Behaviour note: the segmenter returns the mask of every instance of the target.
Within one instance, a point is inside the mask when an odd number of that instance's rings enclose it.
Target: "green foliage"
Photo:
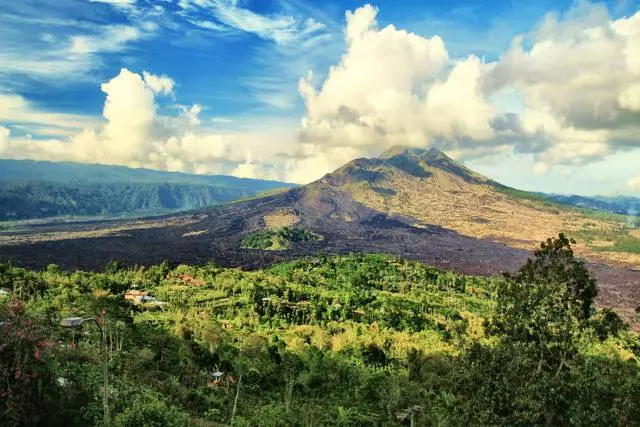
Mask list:
[[[603,341],[612,336],[617,338],[624,331],[628,330],[628,327],[616,312],[605,307],[595,318],[592,319],[592,327],[595,332],[602,342]]]
[[[598,251],[608,251],[634,253],[640,253],[640,239],[632,236],[627,228],[621,228],[613,230],[604,230],[593,228],[586,228],[574,233],[575,237],[586,242],[591,249]],[[603,245],[600,242],[609,242],[609,244]]]
[[[242,242],[241,247],[249,249],[270,250],[283,250],[288,249],[291,245],[309,241],[321,240],[322,236],[305,228],[295,227],[284,227],[276,229],[264,229],[247,235]]]
[[[182,427],[189,424],[189,414],[184,411],[169,405],[162,401],[157,394],[149,391],[143,391],[135,396],[127,405],[125,409],[116,416],[112,425],[115,427],[137,427],[141,426],[150,427]]]
[[[545,194],[531,192],[520,190],[497,183],[493,183],[496,190],[511,197],[515,199],[529,200],[531,201],[540,202],[548,206],[554,206],[559,208],[564,207],[556,202],[549,196]]]
[[[49,407],[56,390],[52,377],[51,369],[47,361],[52,343],[47,341],[44,329],[25,314],[25,306],[19,301],[14,299],[7,301],[0,301],[0,318],[3,322],[0,326],[0,425],[31,425],[44,421],[44,414]]]
[[[561,233],[558,238],[549,239],[541,244],[541,248],[534,252],[534,258],[528,260],[515,275],[505,274],[506,280],[497,286],[497,303],[494,314],[488,324],[488,328],[491,333],[499,336],[506,345],[520,345],[520,351],[529,351],[538,358],[537,374],[544,370],[554,370],[558,373],[577,353],[578,342],[590,316],[597,289],[595,280],[591,278],[583,262],[574,258],[570,240]]]
[[[591,278],[584,262],[575,258],[571,246],[575,241],[569,239],[561,233],[558,238],[551,238],[541,244],[540,249],[534,251],[534,258],[527,261],[514,276],[506,275],[507,280],[524,286],[557,285],[567,287],[563,292],[562,302],[566,304],[578,304],[581,308],[581,320],[586,320],[591,314],[593,303],[597,294],[597,288],[595,279]],[[559,289],[550,289],[548,294],[552,294]]]
[[[412,418],[415,425],[634,425],[640,417],[640,375],[635,357],[640,356],[640,341],[611,310],[585,317],[584,307],[590,308],[591,282],[572,257],[568,242],[562,237],[545,243],[535,258],[512,277],[494,278],[464,276],[387,255],[359,254],[305,258],[255,271],[164,263],[158,266],[129,268],[111,262],[103,273],[62,271],[54,265],[39,273],[0,264],[0,286],[21,290],[19,310],[9,298],[2,301],[0,336],[0,392],[11,389],[13,399],[0,400],[4,412],[0,424],[63,426],[103,425],[103,364],[106,356],[108,371],[108,405],[113,426],[230,425],[245,426],[331,426],[408,425]],[[88,322],[74,332],[57,326],[63,317],[95,317],[105,311],[106,353],[102,353],[100,329]],[[167,306],[133,305],[122,297],[130,287],[147,290]],[[30,375],[15,379],[16,362]],[[217,370],[223,373],[218,381],[211,374]],[[15,333],[27,329],[26,340]]]

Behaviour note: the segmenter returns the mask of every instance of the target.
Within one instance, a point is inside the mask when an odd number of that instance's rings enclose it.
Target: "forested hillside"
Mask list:
[[[206,207],[255,195],[255,191],[249,189],[175,183],[146,183],[80,184],[49,182],[0,182],[0,220],[30,219],[63,216],[103,216],[126,215],[145,215]]]
[[[0,269],[0,286],[10,292],[0,303],[0,425],[80,425],[155,426],[234,426],[509,425],[638,425],[640,418],[640,341],[611,310],[596,312],[592,305],[597,287],[580,262],[574,259],[568,240],[562,237],[548,241],[517,274],[498,279],[463,276],[385,255],[316,256],[251,272],[208,265],[171,267],[168,263],[146,268],[123,268],[117,261],[109,264],[104,273],[65,272],[52,265],[41,273],[4,265]],[[105,333],[105,353],[101,352],[99,327],[88,321],[76,329],[59,326],[68,317],[95,318]],[[139,305],[122,297],[130,289],[149,292]],[[103,385],[106,365],[108,384],[105,397]]]
[[[116,216],[145,215],[200,208],[252,196],[262,192],[280,188],[292,188],[291,184],[272,181],[245,179],[220,175],[198,175],[129,168],[118,166],[44,162],[25,160],[0,160],[0,220],[17,220],[66,216]]]

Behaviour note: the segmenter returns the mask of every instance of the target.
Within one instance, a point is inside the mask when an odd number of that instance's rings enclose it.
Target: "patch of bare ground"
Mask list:
[[[264,215],[263,219],[266,227],[272,229],[287,227],[292,226],[300,222],[300,218],[298,216],[293,210],[289,209],[281,209],[273,212],[268,213]]]

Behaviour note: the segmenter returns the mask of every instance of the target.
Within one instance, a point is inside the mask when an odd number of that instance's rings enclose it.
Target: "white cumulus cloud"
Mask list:
[[[605,5],[579,1],[563,14],[549,14],[527,35],[514,37],[510,48],[494,62],[487,63],[474,56],[453,59],[449,57],[444,41],[438,36],[427,38],[390,26],[379,28],[376,20],[378,9],[369,4],[346,14],[346,51],[338,64],[331,67],[324,82],[315,82],[312,74],[300,81],[299,91],[305,102],[306,111],[301,124],[300,143],[314,145],[315,160],[329,168],[337,167],[342,160],[339,154],[348,149],[356,156],[375,155],[396,144],[426,147],[434,145],[454,153],[461,159],[470,159],[510,151],[520,154],[532,154],[537,162],[535,172],[540,174],[553,164],[582,164],[601,160],[620,150],[639,150],[640,144],[640,11],[629,17],[612,19]],[[313,179],[319,176],[309,165],[310,160],[306,157],[299,159],[300,168],[291,167],[291,177]],[[516,99],[518,104],[503,103]]]
[[[318,90],[313,86],[313,76],[300,80],[299,89],[305,101],[307,112],[302,123],[302,142],[334,146],[358,146],[365,152],[388,143],[424,144],[424,130],[423,117],[414,111],[425,109],[424,98],[418,93],[435,80],[446,64],[448,57],[443,41],[437,36],[429,39],[389,26],[379,30],[375,21],[377,10],[370,5],[347,14],[347,51],[338,65],[331,68],[326,79]]]
[[[157,111],[155,93],[166,93],[167,85],[156,85],[157,81],[133,72],[123,68],[117,76],[100,86],[106,96],[103,112],[104,126],[88,127],[67,139],[60,138],[43,140],[26,137],[9,137],[8,129],[0,128],[0,145],[3,157],[42,159],[49,160],[67,160],[94,163],[117,164],[135,167],[148,167],[158,169],[204,173],[221,173],[228,163],[238,165],[244,161],[243,155],[232,152],[229,142],[225,136],[199,131],[195,126],[199,123],[197,117],[201,109],[198,105],[186,108],[183,115],[176,117],[160,116]],[[0,108],[0,119],[9,115]],[[31,113],[38,117],[49,118],[45,115]],[[172,80],[164,75],[165,82]]]

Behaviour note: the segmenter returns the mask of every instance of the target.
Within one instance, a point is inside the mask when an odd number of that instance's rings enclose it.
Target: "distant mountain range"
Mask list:
[[[187,215],[175,214],[149,219],[25,226],[15,230],[0,231],[0,258],[31,267],[42,268],[52,263],[68,268],[102,269],[109,260],[118,259],[130,264],[147,265],[167,260],[177,263],[198,264],[209,261],[221,266],[253,268],[317,253],[384,252],[467,274],[497,274],[518,267],[541,241],[564,232],[578,241],[574,248],[578,255],[587,259],[600,284],[600,305],[615,308],[626,318],[632,318],[640,301],[637,286],[640,280],[640,229],[637,222],[621,216],[560,204],[547,196],[510,188],[473,171],[435,149],[423,150],[395,147],[379,157],[356,159],[311,184],[268,195],[218,206],[202,208]],[[314,236],[296,239],[290,236]]]
[[[0,221],[44,218],[64,216],[140,216],[206,207],[236,200],[279,188],[291,188],[295,185],[281,182],[241,178],[219,175],[200,175],[128,168],[120,166],[92,165],[73,163],[58,163],[42,161],[0,159]]]
[[[640,198],[627,196],[586,196],[572,195],[550,194],[543,195],[556,202],[584,208],[597,210],[624,215],[636,216],[640,216]]]

